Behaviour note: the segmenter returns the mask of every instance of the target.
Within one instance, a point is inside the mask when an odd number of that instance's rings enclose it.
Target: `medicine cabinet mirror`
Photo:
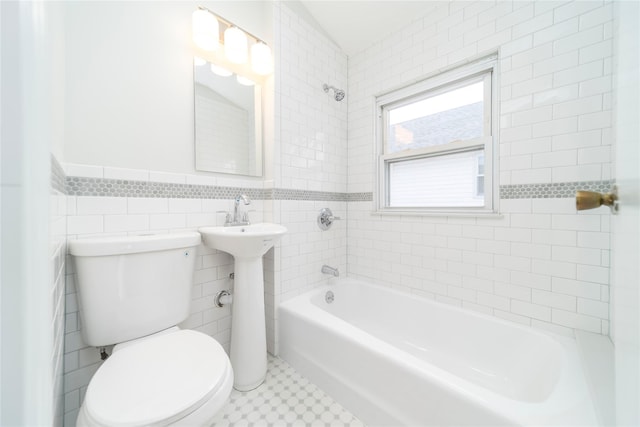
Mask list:
[[[257,84],[248,85],[240,83],[237,75],[220,76],[221,71],[209,62],[194,58],[194,99],[195,137],[195,170],[253,176],[262,176],[262,157],[261,86]]]

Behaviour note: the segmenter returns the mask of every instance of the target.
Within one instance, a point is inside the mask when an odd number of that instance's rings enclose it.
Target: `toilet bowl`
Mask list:
[[[148,426],[208,426],[229,398],[233,383],[233,372],[229,358],[220,344],[213,338],[201,332],[181,329],[176,326],[188,317],[197,245],[201,242],[199,233],[179,233],[170,235],[132,236],[70,241],[69,250],[74,259],[83,338],[88,346],[102,347],[115,344],[112,354],[98,369],[90,381],[76,421],[77,426],[119,427]]]
[[[89,385],[77,421],[77,426],[102,426],[106,427],[131,426],[207,426],[227,400],[232,388],[233,374],[230,362],[224,350],[216,340],[200,332],[175,328],[175,330],[117,345],[112,354],[97,371]]]

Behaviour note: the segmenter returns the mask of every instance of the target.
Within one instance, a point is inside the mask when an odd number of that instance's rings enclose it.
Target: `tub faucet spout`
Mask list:
[[[331,267],[327,265],[323,265],[321,269],[321,272],[324,274],[328,274],[332,275],[336,277],[339,277],[339,270],[336,268]]]

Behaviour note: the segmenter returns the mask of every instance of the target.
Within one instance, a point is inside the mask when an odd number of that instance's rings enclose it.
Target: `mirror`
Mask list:
[[[261,113],[261,86],[257,84],[249,86],[240,84],[235,73],[224,77],[213,72],[211,63],[194,57],[195,168],[200,171],[204,171],[253,176],[262,176],[262,136]]]

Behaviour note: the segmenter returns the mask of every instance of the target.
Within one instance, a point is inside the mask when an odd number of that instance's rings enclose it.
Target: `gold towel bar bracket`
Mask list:
[[[590,191],[576,191],[576,207],[577,211],[597,208],[603,205],[610,207],[612,214],[617,214],[619,210],[618,191],[616,186],[613,186],[610,193],[602,193]]]

